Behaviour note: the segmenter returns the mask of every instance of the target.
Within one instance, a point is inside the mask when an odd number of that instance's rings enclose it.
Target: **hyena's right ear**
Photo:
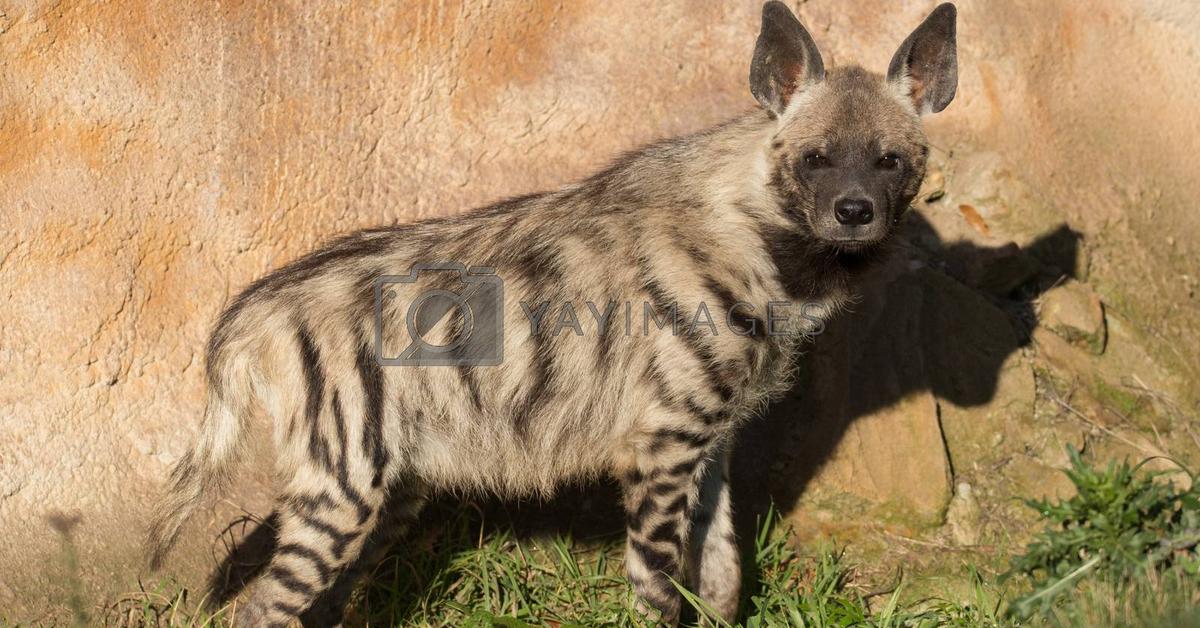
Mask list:
[[[753,95],[762,106],[777,115],[782,114],[793,96],[804,84],[819,81],[824,78],[824,68],[821,56],[811,36],[786,5],[775,0],[766,3],[763,8],[761,32],[758,38],[750,69],[750,86]]]
[[[888,80],[905,87],[919,114],[940,112],[953,100],[957,86],[956,23],[956,10],[953,4],[945,3],[938,6],[903,42],[889,64]]]

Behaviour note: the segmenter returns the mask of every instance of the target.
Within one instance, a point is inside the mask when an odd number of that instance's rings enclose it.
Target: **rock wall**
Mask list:
[[[217,311],[241,286],[334,234],[358,227],[454,213],[499,197],[542,189],[577,178],[643,142],[705,127],[753,105],[745,80],[758,22],[759,2],[575,2],[387,3],[75,1],[0,3],[0,530],[0,619],[56,617],[73,588],[91,605],[134,588],[147,506],[194,433],[201,407],[202,345]],[[925,207],[931,226],[947,243],[965,237],[996,248],[1011,238],[1024,247],[1065,222],[1084,237],[1088,279],[1147,347],[1148,368],[1179,397],[1200,371],[1196,317],[1200,129],[1194,112],[1200,111],[1200,13],[1171,0],[964,2],[960,3],[960,88],[955,104],[928,123],[953,203]],[[936,518],[944,505],[952,472],[936,421],[937,387],[913,384],[933,397],[881,396],[886,406],[838,411],[841,401],[821,406],[834,422],[869,411],[884,413],[854,428],[851,450],[832,437],[831,487],[855,487],[871,477],[864,499],[905,501],[907,465],[872,463],[898,442],[880,435],[897,432],[943,480],[906,505]],[[831,64],[858,60],[877,70],[934,3],[811,0],[796,7]],[[267,500],[262,465],[189,530],[174,571],[191,583],[211,564],[211,537],[243,508],[259,513]],[[982,236],[956,208],[967,203],[991,231]],[[916,320],[937,311],[937,299],[904,314]],[[785,465],[777,481],[794,487]]]

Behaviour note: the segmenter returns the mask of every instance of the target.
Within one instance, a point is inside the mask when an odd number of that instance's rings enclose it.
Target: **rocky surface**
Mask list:
[[[1096,355],[1103,354],[1107,338],[1107,330],[1103,306],[1099,297],[1086,285],[1075,281],[1070,281],[1063,285],[1052,289],[1043,297],[1038,317],[1043,325],[1069,342],[1083,348]]]
[[[92,605],[134,589],[141,572],[139,548],[148,503],[193,435],[202,404],[201,346],[219,307],[246,283],[340,231],[457,212],[496,198],[561,185],[645,141],[699,129],[753,105],[744,81],[760,2],[452,3],[30,1],[0,5],[0,492],[0,616],[31,620],[59,617],[72,589]],[[817,531],[887,523],[889,534],[931,534],[990,543],[1011,534],[1010,497],[1054,490],[1063,444],[1091,447],[1100,455],[1191,454],[1200,368],[1197,285],[1200,177],[1193,165],[1200,143],[1193,112],[1200,110],[1200,15],[1172,0],[964,2],[960,2],[960,83],[958,100],[929,122],[935,169],[909,228],[911,245],[890,281],[866,288],[863,302],[814,346],[803,376],[812,389],[780,404],[743,442],[780,450],[767,463],[773,499]],[[933,3],[812,0],[797,5],[831,65],[857,59],[878,70]],[[268,461],[258,455],[233,491],[191,526],[170,573],[194,586],[222,549],[215,536],[237,515],[266,506]],[[965,529],[953,487],[966,481],[979,508],[979,526]]]

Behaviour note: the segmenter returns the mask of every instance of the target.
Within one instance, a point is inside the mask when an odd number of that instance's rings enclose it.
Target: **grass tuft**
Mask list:
[[[1073,617],[1090,617],[1103,606],[1107,620],[1124,625],[1142,625],[1148,609],[1154,618],[1165,612],[1174,613],[1194,598],[1199,583],[1200,561],[1196,546],[1200,543],[1200,490],[1191,474],[1188,488],[1179,488],[1161,473],[1144,470],[1145,461],[1133,467],[1127,462],[1111,462],[1103,470],[1088,465],[1074,448],[1068,448],[1071,468],[1065,471],[1077,494],[1064,500],[1026,500],[1049,524],[1013,562],[1008,576],[1020,575],[1031,581],[1033,590],[1013,600],[1007,613],[1016,620],[1030,619],[1038,614],[1064,620]],[[1063,601],[1063,595],[1081,588],[1085,602]],[[1142,610],[1140,600],[1157,599],[1162,603]]]

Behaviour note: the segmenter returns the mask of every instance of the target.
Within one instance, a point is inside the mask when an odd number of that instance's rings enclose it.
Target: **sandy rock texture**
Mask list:
[[[219,308],[248,282],[341,231],[458,212],[500,197],[544,189],[587,174],[625,150],[654,139],[697,130],[755,105],[745,84],[760,2],[308,2],[18,0],[0,3],[0,531],[0,618],[35,620],[60,617],[71,589],[90,607],[136,587],[147,507],[193,434],[202,408],[202,345]],[[943,200],[918,207],[950,254],[958,241],[997,250],[1011,240],[1022,250],[1066,223],[1081,235],[1084,275],[1127,335],[1144,341],[1147,371],[1179,398],[1200,373],[1197,286],[1200,128],[1200,11],[1172,0],[1013,1],[962,0],[960,7],[960,83],[958,100],[928,124],[946,187]],[[820,455],[826,488],[937,519],[954,491],[953,441],[942,447],[942,429],[967,433],[964,447],[987,447],[977,423],[1009,412],[933,368],[930,356],[957,348],[951,339],[934,337],[928,353],[906,357],[913,369],[895,377],[887,362],[856,356],[841,356],[892,387],[875,399],[844,396],[821,406],[831,422],[869,415]],[[856,60],[882,71],[896,46],[935,3],[814,0],[792,3],[832,65]],[[172,572],[194,585],[212,563],[213,537],[243,509],[261,513],[267,501],[262,459],[229,495],[190,526]],[[889,315],[909,322],[915,339],[946,311],[938,305],[970,280],[917,255],[912,272],[892,288],[904,308],[876,312],[885,339]],[[966,341],[995,363],[1001,387],[1026,390],[1029,371],[1010,368],[1017,340],[979,328]],[[799,486],[782,466],[775,484]]]

